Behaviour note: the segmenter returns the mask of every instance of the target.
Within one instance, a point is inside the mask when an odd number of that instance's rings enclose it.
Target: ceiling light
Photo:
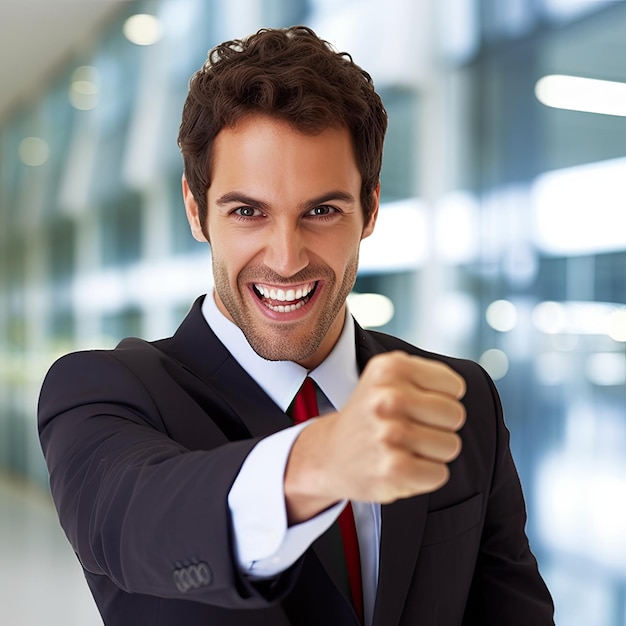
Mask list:
[[[162,28],[161,23],[157,17],[149,14],[137,14],[128,18],[124,24],[123,29],[124,34],[129,41],[137,45],[146,46],[152,45],[158,42],[162,35]]]
[[[546,106],[563,109],[619,116],[626,116],[626,83],[563,75],[550,75],[542,77],[536,84],[535,93],[538,100]]]

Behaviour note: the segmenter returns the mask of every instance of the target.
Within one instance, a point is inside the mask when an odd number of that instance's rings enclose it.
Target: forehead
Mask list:
[[[309,188],[319,192],[319,187],[344,188],[351,191],[360,188],[361,179],[357,166],[350,132],[345,127],[329,127],[317,133],[304,133],[287,122],[263,115],[251,115],[240,119],[235,125],[222,129],[215,139],[212,151],[211,178],[210,192],[213,187],[261,186],[267,188],[305,192]]]

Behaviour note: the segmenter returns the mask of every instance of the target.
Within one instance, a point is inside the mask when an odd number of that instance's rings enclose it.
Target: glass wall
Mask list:
[[[498,382],[507,410],[514,451],[526,489],[531,514],[529,530],[558,604],[560,624],[625,624],[626,522],[626,358],[626,285],[623,261],[626,247],[626,206],[623,181],[626,174],[626,69],[617,61],[626,46],[626,4],[621,2],[533,3],[515,13],[490,11],[497,3],[482,12],[483,46],[466,67],[472,86],[472,144],[480,159],[471,173],[481,210],[481,252],[473,268],[480,321],[478,354],[499,356],[503,375]],[[621,110],[609,108],[617,102],[610,90],[621,85]]]
[[[158,0],[126,3],[89,52],[67,64],[45,94],[0,123],[0,467],[45,485],[47,480],[35,432],[35,404],[42,377],[54,358],[73,349],[110,347],[127,334],[156,338],[172,333],[195,297],[211,288],[208,250],[189,235],[180,194],[181,161],[175,141],[188,79],[215,43],[265,27],[307,23],[370,71],[389,110],[390,124],[382,177],[382,210],[375,235],[363,242],[361,269],[350,304],[362,324],[397,334],[425,348],[479,360],[493,376],[502,395],[516,459],[529,505],[529,535],[557,605],[557,623],[569,626],[624,626],[626,619],[626,133],[624,84],[626,80],[626,3],[597,0],[389,0],[385,3],[317,0]],[[128,19],[144,12],[155,18],[133,34]]]

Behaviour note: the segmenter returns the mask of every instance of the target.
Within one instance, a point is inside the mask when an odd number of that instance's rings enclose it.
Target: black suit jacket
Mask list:
[[[254,584],[240,575],[234,561],[227,495],[243,461],[259,439],[291,425],[289,419],[236,362],[203,320],[199,300],[173,337],[151,343],[136,339],[125,339],[115,350],[78,352],[59,359],[50,370],[42,388],[39,410],[40,436],[50,474],[51,487],[61,523],[83,567],[91,591],[107,626],[309,625],[340,626],[357,625],[357,619],[332,566],[332,533],[322,536],[291,569],[272,581]],[[374,619],[375,626],[413,625],[540,626],[552,624],[552,602],[527,544],[523,496],[511,456],[497,392],[488,376],[474,363],[426,353],[395,338],[358,328],[355,338],[360,369],[374,354],[397,349],[448,363],[467,380],[467,421],[462,430],[463,451],[451,465],[450,481],[437,492],[383,506],[379,580]]]

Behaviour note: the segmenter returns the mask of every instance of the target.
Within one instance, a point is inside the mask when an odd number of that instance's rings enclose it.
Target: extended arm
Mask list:
[[[145,385],[122,363],[108,352],[86,352],[68,356],[57,362],[48,374],[41,393],[39,412],[40,437],[50,472],[52,490],[62,525],[84,568],[91,573],[106,575],[125,591],[171,598],[184,598],[229,607],[254,607],[267,605],[267,600],[239,573],[233,553],[227,497],[233,481],[246,457],[258,439],[230,442],[207,416],[204,428],[212,449],[191,451],[169,438],[164,418]],[[203,578],[198,588],[182,590],[177,584],[176,572],[192,564],[203,564]],[[289,577],[283,577],[274,584],[270,598],[284,594]]]

